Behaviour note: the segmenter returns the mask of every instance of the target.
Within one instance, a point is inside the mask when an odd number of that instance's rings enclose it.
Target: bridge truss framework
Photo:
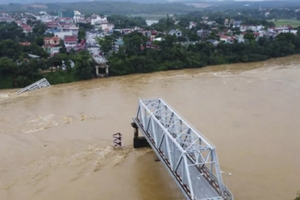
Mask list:
[[[192,126],[162,99],[155,99],[139,100],[137,114],[133,119],[134,122],[144,135],[148,142],[167,169],[187,199],[192,200],[198,200],[203,199],[215,200],[220,199],[233,200],[233,196],[229,189],[223,184],[219,163],[214,145]]]
[[[40,89],[42,88],[51,86],[49,82],[48,82],[46,78],[42,78],[44,79],[39,79],[41,80],[37,81],[34,83],[18,91],[17,93],[20,94],[24,92],[32,91],[33,90]]]

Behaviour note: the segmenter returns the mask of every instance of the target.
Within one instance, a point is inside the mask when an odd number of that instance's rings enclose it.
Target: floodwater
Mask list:
[[[265,62],[208,67],[203,69],[195,69],[134,75],[93,80],[55,86],[17,95],[15,90],[0,90],[0,200],[83,200],[183,200],[183,196],[161,163],[155,161],[154,153],[149,149],[132,149],[133,130],[130,124],[137,108],[138,98],[151,98],[162,97],[212,142],[216,146],[221,169],[232,174],[223,174],[224,181],[233,193],[236,200],[292,200],[300,188],[300,55],[290,57],[270,60]],[[112,133],[121,132],[124,136],[124,150],[112,150]]]

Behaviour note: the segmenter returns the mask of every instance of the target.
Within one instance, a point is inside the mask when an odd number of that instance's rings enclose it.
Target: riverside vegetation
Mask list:
[[[202,17],[197,13],[192,13],[188,15],[176,16],[180,23],[175,23],[175,19],[168,17],[149,27],[146,25],[145,21],[140,18],[123,17],[117,16],[112,16],[108,19],[113,22],[117,20],[119,28],[125,28],[125,26],[139,26],[149,30],[155,30],[166,32],[172,29],[178,29],[182,30],[184,37],[177,37],[166,34],[160,34],[156,36],[164,39],[160,42],[156,41],[152,43],[157,47],[153,49],[147,47],[148,38],[141,33],[135,32],[124,35],[116,32],[99,40],[102,50],[107,56],[109,63],[111,76],[131,74],[134,73],[145,73],[157,71],[204,67],[209,65],[213,65],[246,62],[262,61],[271,58],[280,57],[300,53],[300,35],[295,35],[291,33],[281,33],[276,38],[270,37],[260,37],[257,41],[251,31],[247,32],[244,37],[246,40],[243,44],[235,41],[232,44],[220,43],[216,46],[205,40],[209,39],[218,39],[219,36],[213,31],[206,39],[201,42],[196,31],[202,28],[207,28],[205,24],[199,24],[190,30],[185,28],[191,20],[198,20]],[[0,88],[16,88],[23,87],[43,77],[47,78],[51,84],[63,83],[81,80],[90,79],[94,77],[94,72],[93,68],[95,64],[91,56],[87,51],[73,52],[67,52],[63,46],[60,50],[60,53],[50,58],[48,54],[43,50],[43,39],[46,28],[45,24],[38,22],[33,29],[33,33],[25,35],[22,31],[15,23],[0,23]],[[239,16],[245,21],[254,24],[262,24],[266,26],[273,26],[274,24],[265,20],[245,18],[245,16]],[[112,47],[117,37],[122,37],[124,42],[118,51],[113,51]],[[51,66],[56,66],[61,65],[62,61],[65,61],[67,70],[61,70],[51,71]],[[224,18],[213,13],[216,22],[222,25]],[[79,32],[79,39],[83,39],[85,36],[84,26]],[[28,41],[32,44],[28,46],[23,46],[18,43]],[[30,53],[41,57],[38,59],[30,59]],[[72,69],[70,59],[75,65]],[[190,41],[197,41],[192,43],[188,42],[186,38]],[[225,27],[219,26],[219,29]]]
[[[93,69],[94,65],[93,60],[87,51],[73,52],[67,53],[64,47],[60,49],[61,53],[51,58],[47,58],[49,56],[42,47],[44,43],[43,37],[45,37],[44,33],[46,29],[45,23],[38,23],[33,29],[33,33],[25,35],[20,27],[18,27],[16,23],[0,23],[0,89],[7,88],[18,88],[26,86],[44,77],[48,79],[51,84],[71,82],[81,80],[89,79],[93,78]],[[50,70],[50,66],[58,66],[62,64],[64,60],[67,70],[63,71],[59,70],[54,73]],[[28,41],[32,43],[28,46],[20,45],[19,42]],[[32,59],[29,54],[39,56],[39,59]],[[71,66],[71,59],[75,65],[73,69]],[[83,31],[79,31],[80,34],[84,37]]]

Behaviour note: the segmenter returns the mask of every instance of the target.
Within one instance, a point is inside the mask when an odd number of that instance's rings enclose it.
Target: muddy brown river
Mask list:
[[[154,153],[149,149],[134,150],[132,146],[133,130],[130,124],[137,108],[138,98],[151,98],[162,97],[192,124],[216,146],[221,169],[233,175],[223,174],[224,181],[233,193],[236,200],[293,200],[300,188],[300,55],[290,57],[270,60],[265,62],[208,67],[203,69],[195,69],[134,75],[101,79],[58,85],[17,95],[15,90],[0,90],[0,200],[184,200],[183,196],[161,163],[154,161]],[[112,133],[121,132],[124,136],[124,150],[112,150]]]

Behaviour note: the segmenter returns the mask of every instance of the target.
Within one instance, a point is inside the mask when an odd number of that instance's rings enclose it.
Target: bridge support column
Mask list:
[[[138,148],[151,147],[145,137],[141,136],[143,137],[139,137],[138,127],[135,122],[132,122],[131,125],[134,129],[133,147],[136,148]]]

